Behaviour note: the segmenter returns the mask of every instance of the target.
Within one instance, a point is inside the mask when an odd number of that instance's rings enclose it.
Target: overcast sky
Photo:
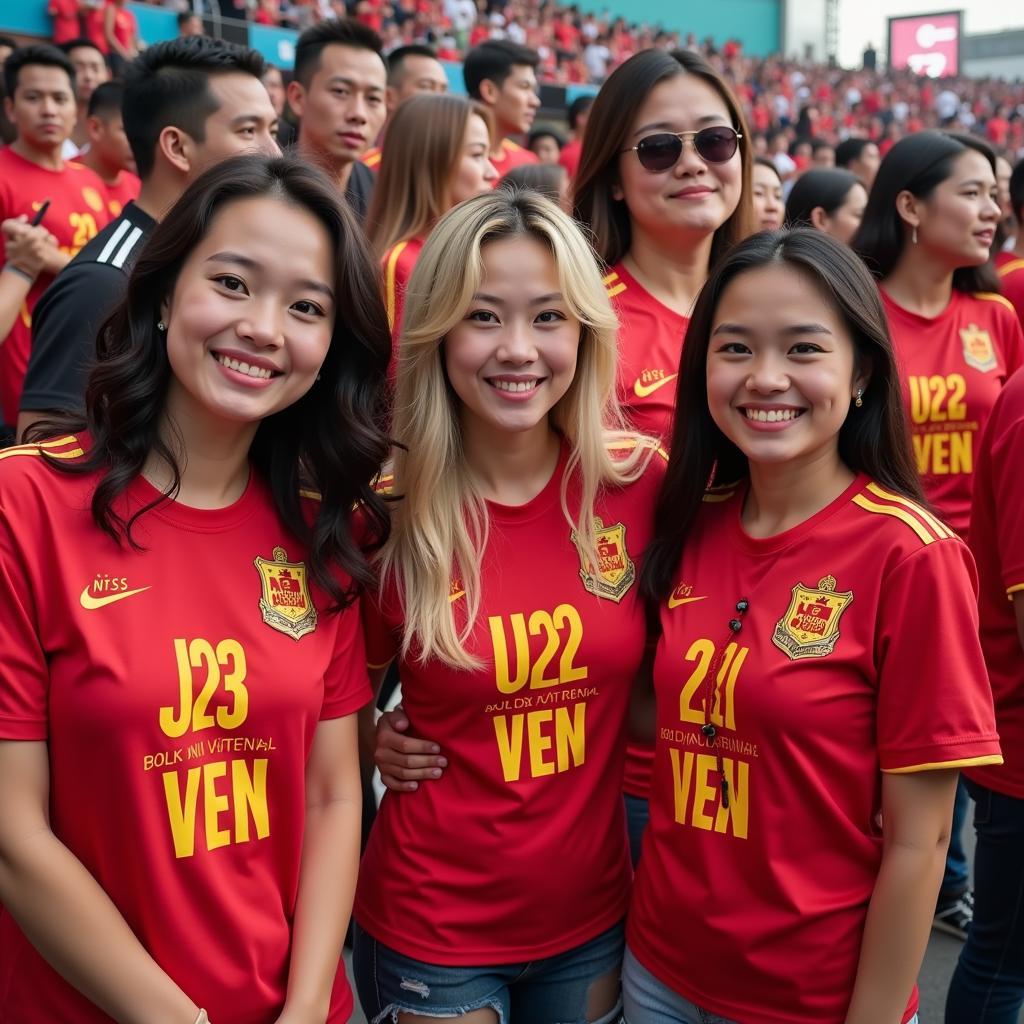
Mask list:
[[[1013,28],[1024,28],[1024,2],[1020,0],[964,0],[945,3],[934,0],[839,0],[840,21],[839,44],[839,61],[846,67],[859,65],[864,47],[870,40],[880,52],[886,45],[886,19],[891,16],[957,10],[964,10],[964,29],[966,34],[984,33]]]

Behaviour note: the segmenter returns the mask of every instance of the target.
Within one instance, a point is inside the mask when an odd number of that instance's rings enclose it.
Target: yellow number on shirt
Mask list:
[[[165,735],[174,738],[183,736],[191,728],[193,732],[211,728],[216,724],[225,729],[235,729],[245,721],[248,711],[248,691],[244,684],[247,671],[244,650],[236,640],[226,639],[219,642],[215,650],[208,640],[200,638],[189,641],[179,637],[174,641],[179,683],[178,707],[162,706],[159,712],[160,726]],[[210,714],[208,709],[222,684],[225,692],[231,696],[231,707],[221,706],[216,709],[216,714]],[[199,693],[194,697],[194,669],[204,669],[204,675]]]

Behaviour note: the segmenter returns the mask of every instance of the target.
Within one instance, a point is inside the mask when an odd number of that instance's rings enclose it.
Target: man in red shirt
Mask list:
[[[1024,159],[1015,166],[1010,178],[1009,185],[1009,201],[1018,230],[1014,249],[997,254],[995,261],[1000,280],[1002,294],[1010,301],[1024,327]]]
[[[567,116],[572,138],[561,148],[558,163],[565,168],[570,178],[575,178],[578,168],[582,147],[583,136],[591,107],[594,101],[594,95],[588,94],[577,97],[569,106]]]
[[[106,188],[108,210],[111,217],[118,217],[128,202],[137,198],[140,190],[140,180],[134,172],[135,164],[130,145],[124,129],[122,110],[124,87],[120,82],[105,82],[95,90],[90,100],[87,127],[90,145],[80,158],[80,162],[94,171],[102,180]]]
[[[94,90],[101,84],[110,80],[111,74],[104,55],[93,42],[85,38],[75,38],[60,47],[70,60],[75,72],[75,95],[77,106],[76,120],[69,139],[65,145],[63,155],[65,159],[73,159],[89,144],[89,137],[86,125],[89,103]]]
[[[382,53],[382,40],[373,30],[351,19],[320,23],[301,34],[296,45],[295,74],[287,89],[288,102],[300,121],[298,148],[304,157],[321,167],[332,178],[360,221],[366,216],[375,177],[360,159],[382,130],[386,117],[387,72]]]
[[[508,138],[511,134],[521,136],[530,130],[540,103],[536,73],[540,57],[533,49],[505,40],[490,40],[474,48],[466,55],[463,70],[465,85],[470,96],[486,105],[494,116],[497,141],[490,158],[501,177],[515,166],[539,162],[534,153]]]
[[[0,418],[14,424],[30,348],[31,313],[37,301],[54,276],[108,221],[102,181],[90,170],[78,164],[64,162],[60,152],[75,120],[75,73],[71,62],[59,49],[43,44],[23,47],[12,54],[4,64],[5,112],[17,129],[17,139],[0,151],[0,221],[23,216],[31,222],[38,216],[57,241],[40,275],[34,282],[19,316],[0,346]]]

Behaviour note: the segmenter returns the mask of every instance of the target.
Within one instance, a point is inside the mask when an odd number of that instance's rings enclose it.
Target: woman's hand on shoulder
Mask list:
[[[400,706],[393,711],[382,713],[377,723],[374,761],[380,773],[383,785],[389,790],[395,792],[411,792],[417,790],[420,780],[432,780],[440,778],[448,762],[440,753],[440,747],[434,742],[409,735],[410,721]]]

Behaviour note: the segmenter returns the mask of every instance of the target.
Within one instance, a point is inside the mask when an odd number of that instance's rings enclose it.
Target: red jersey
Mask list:
[[[882,858],[880,774],[1000,762],[991,696],[977,634],[976,575],[969,551],[950,529],[921,508],[860,476],[833,502],[803,523],[774,537],[753,539],[740,524],[746,486],[709,493],[685,547],[675,589],[661,609],[662,632],[654,664],[657,734],[651,805],[628,927],[628,944],[641,963],[665,984],[715,1014],[750,1024],[840,1024],[845,1020],[859,959],[864,923]],[[707,676],[718,665],[710,720],[719,730],[714,749],[704,734]],[[741,597],[750,605],[736,634],[727,626]],[[728,784],[728,807],[723,800],[717,757]]]
[[[618,334],[619,355],[617,389],[619,403],[630,422],[645,434],[667,440],[671,430],[678,371],[683,341],[689,321],[657,300],[619,263],[603,280],[620,323]],[[627,753],[624,788],[627,793],[642,798],[648,798],[653,752],[653,746],[630,739]]]
[[[1024,361],[1024,337],[1011,305],[1002,296],[986,293],[970,294],[954,291],[946,311],[934,318],[919,316],[900,307],[881,289],[901,373],[903,395],[908,409],[916,462],[928,498],[960,536],[967,536],[976,445],[1003,383]]]
[[[1014,373],[996,401],[980,445],[974,483],[970,543],[977,562],[979,578],[980,635],[996,705],[997,722],[1006,764],[998,768],[974,767],[966,773],[982,785],[1018,799],[1024,799],[1024,657],[1017,631],[1014,601],[1023,599],[1024,583],[1024,483],[1020,469],[1024,462],[1024,372]]]
[[[654,437],[667,438],[670,433],[676,394],[676,383],[683,343],[689,320],[667,307],[643,288],[620,262],[603,280],[620,322],[619,334],[618,399],[629,420],[639,430]]]
[[[87,8],[83,15],[83,25],[85,35],[99,51],[105,55],[109,55],[111,48],[106,38],[105,23],[105,6]]]
[[[1013,306],[1023,327],[1024,327],[1024,259],[1011,252],[1000,252],[995,259],[995,263],[1000,280],[1001,293]]]
[[[491,156],[491,162],[497,171],[500,178],[513,168],[525,164],[534,164],[539,163],[539,158],[531,151],[519,145],[508,138],[504,138],[500,144],[498,157]]]
[[[117,5],[110,0],[108,0],[108,7],[114,8],[113,34],[121,46],[127,48],[131,46],[137,33],[136,19],[131,10]]]
[[[556,955],[592,939],[626,915],[631,875],[621,788],[629,691],[644,649],[644,613],[637,586],[638,557],[649,540],[654,499],[665,469],[657,453],[640,479],[628,487],[603,491],[596,502],[598,569],[578,550],[560,505],[565,452],[551,480],[533,500],[517,508],[488,503],[490,534],[480,565],[482,606],[466,650],[480,661],[479,669],[459,671],[412,656],[400,664],[404,707],[418,734],[438,741],[450,762],[443,777],[411,794],[389,794],[382,803],[361,866],[354,913],[363,929],[406,956],[441,965],[479,965],[532,960]],[[367,657],[375,665],[387,664],[398,651],[402,619],[398,594],[386,592],[373,610],[366,604]],[[450,598],[457,625],[466,620],[461,581],[454,579]],[[575,489],[570,480],[568,499],[572,509]]]
[[[152,957],[212,1019],[237,1024],[273,1024],[285,998],[304,824],[306,764],[318,721],[352,714],[370,699],[358,610],[327,614],[327,597],[309,580],[303,548],[278,520],[268,488],[254,472],[244,495],[227,509],[199,510],[168,501],[141,516],[134,529],[142,550],[117,544],[95,526],[88,508],[98,476],[68,476],[45,465],[37,445],[0,451],[0,738],[49,744],[51,828],[105,890]],[[110,1024],[109,1018],[76,992],[39,956],[11,917],[0,910],[0,1002],[6,1018],[32,1023]],[[339,1024],[349,1019],[353,1000],[340,965],[329,1020]],[[118,505],[124,516],[157,498],[157,492],[139,477]],[[57,458],[72,459],[83,452],[73,437],[44,444]]]
[[[93,171],[77,163],[67,162],[61,172],[43,168],[18,155],[9,146],[0,149],[0,220],[26,215],[31,221],[44,201],[50,199],[50,204],[41,224],[56,237],[60,249],[72,256],[109,222],[103,182]],[[20,395],[31,346],[31,312],[39,298],[53,279],[52,275],[40,274],[31,288],[7,337],[0,347],[0,419],[11,425],[16,423]]]
[[[379,171],[382,155],[382,149],[377,146],[373,146],[363,153],[360,158],[361,162],[375,172]]]
[[[424,239],[414,238],[394,244],[385,254],[382,261],[384,273],[386,309],[393,340],[392,377],[397,367],[398,346],[400,338],[405,294],[407,285],[424,244]]]
[[[52,42],[58,46],[71,40],[80,37],[82,32],[80,23],[79,6],[79,0],[49,0],[47,7],[47,12],[53,19],[51,38]]]
[[[570,179],[574,179],[577,173],[582,149],[582,142],[578,139],[571,139],[562,148],[559,155],[559,164],[564,167]]]
[[[138,198],[141,187],[141,182],[138,176],[126,170],[122,170],[113,184],[104,183],[107,200],[107,208],[110,220],[116,219],[128,203]]]

